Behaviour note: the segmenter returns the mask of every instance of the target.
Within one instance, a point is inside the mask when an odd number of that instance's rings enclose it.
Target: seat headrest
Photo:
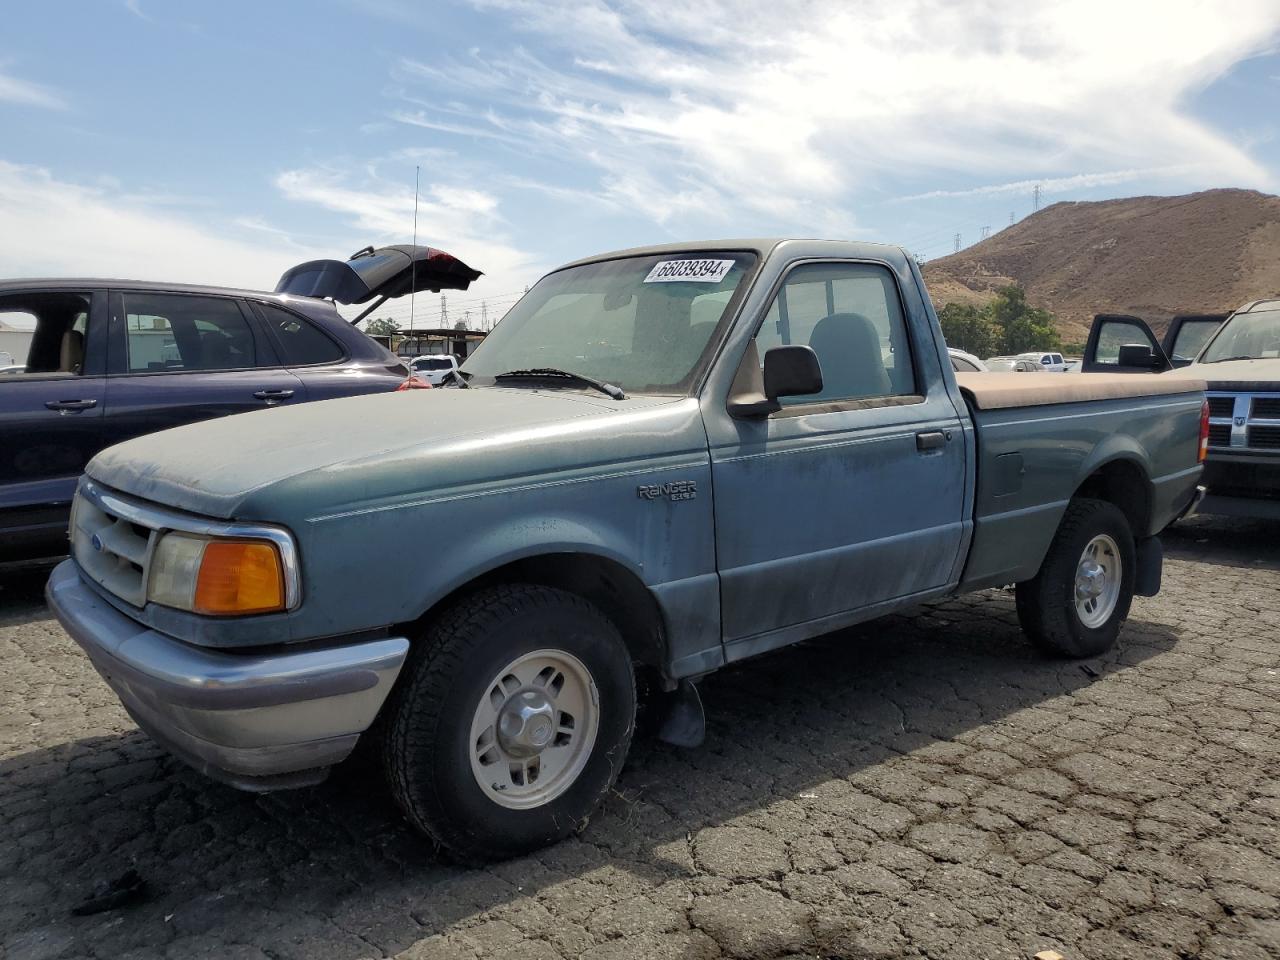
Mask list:
[[[81,373],[84,353],[84,334],[77,330],[72,329],[64,332],[60,343],[59,366],[59,372]]]

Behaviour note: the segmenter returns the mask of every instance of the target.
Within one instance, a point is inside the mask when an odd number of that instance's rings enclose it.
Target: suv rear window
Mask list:
[[[342,348],[308,321],[286,310],[265,303],[259,305],[280,346],[284,365],[289,366],[311,365],[337,362],[343,359],[344,355]]]

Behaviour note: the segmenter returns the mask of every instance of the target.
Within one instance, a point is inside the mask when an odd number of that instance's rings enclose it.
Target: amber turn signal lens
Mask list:
[[[1202,403],[1198,452],[1198,463],[1204,463],[1207,457],[1210,431],[1210,413],[1208,400],[1206,399]]]
[[[193,606],[196,613],[221,615],[260,613],[283,610],[285,594],[283,573],[279,553],[273,544],[260,541],[225,541],[213,540],[206,544],[197,580]]]

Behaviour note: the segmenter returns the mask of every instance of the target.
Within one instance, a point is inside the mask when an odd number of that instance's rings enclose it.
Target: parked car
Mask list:
[[[1062,354],[1054,352],[1047,353],[1031,352],[1025,352],[1018,355],[1019,359],[1029,360],[1039,365],[1042,370],[1049,372],[1066,372],[1066,362]]]
[[[1002,356],[989,358],[986,362],[988,370],[992,372],[1004,372],[1035,373],[1044,372],[1044,368],[1037,362],[1033,360],[1019,357]]]
[[[408,377],[404,363],[342,319],[333,303],[360,303],[384,295],[406,293],[411,268],[419,288],[468,282],[474,271],[455,260],[426,260],[423,246],[416,269],[403,249],[364,250],[348,261],[313,261],[286,272],[276,293],[166,283],[82,279],[0,280],[0,313],[19,314],[35,329],[24,367],[0,381],[0,562],[66,554],[68,511],[77,480],[92,455],[113,444],[166,427],[263,408],[288,406],[314,400],[396,390]]]
[[[409,361],[409,367],[412,374],[434,386],[439,386],[450,373],[457,370],[459,366],[457,358],[450,354],[422,355]]]
[[[983,360],[972,354],[955,348],[948,347],[948,351],[952,368],[956,372],[987,372],[988,368]]]
[[[1280,519],[1280,298],[1250,302],[1229,315],[1195,314],[1174,317],[1161,342],[1141,318],[1121,315],[1098,315],[1092,326],[1083,363],[1085,372],[1160,373],[1165,377],[1184,377],[1208,382],[1209,423],[1208,454],[1203,481],[1208,491],[1202,512]]]
[[[1195,502],[1205,419],[1202,383],[1151,377],[1015,377],[953,372],[916,263],[904,249],[864,243],[786,240],[653,246],[581,260],[544,276],[467,360],[453,386],[399,397],[375,396],[200,424],[123,443],[94,457],[76,495],[73,556],[54,571],[46,591],[53,610],[145,730],[206,773],[255,790],[317,782],[365,736],[377,738],[393,792],[409,821],[458,856],[478,859],[514,856],[565,836],[585,824],[621,769],[635,727],[637,669],[664,695],[657,706],[663,738],[693,746],[705,731],[694,680],[733,662],[936,598],[1016,582],[1018,617],[1029,638],[1055,656],[1095,657],[1114,645],[1134,596],[1159,590],[1162,528]],[[447,543],[427,564],[388,562],[404,543]],[[586,347],[605,338],[616,350],[592,354]]]

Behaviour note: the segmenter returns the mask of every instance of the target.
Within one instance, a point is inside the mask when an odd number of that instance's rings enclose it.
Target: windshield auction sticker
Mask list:
[[[644,279],[643,283],[662,282],[687,282],[720,283],[736,261],[728,259],[686,259],[680,260],[659,261]]]

